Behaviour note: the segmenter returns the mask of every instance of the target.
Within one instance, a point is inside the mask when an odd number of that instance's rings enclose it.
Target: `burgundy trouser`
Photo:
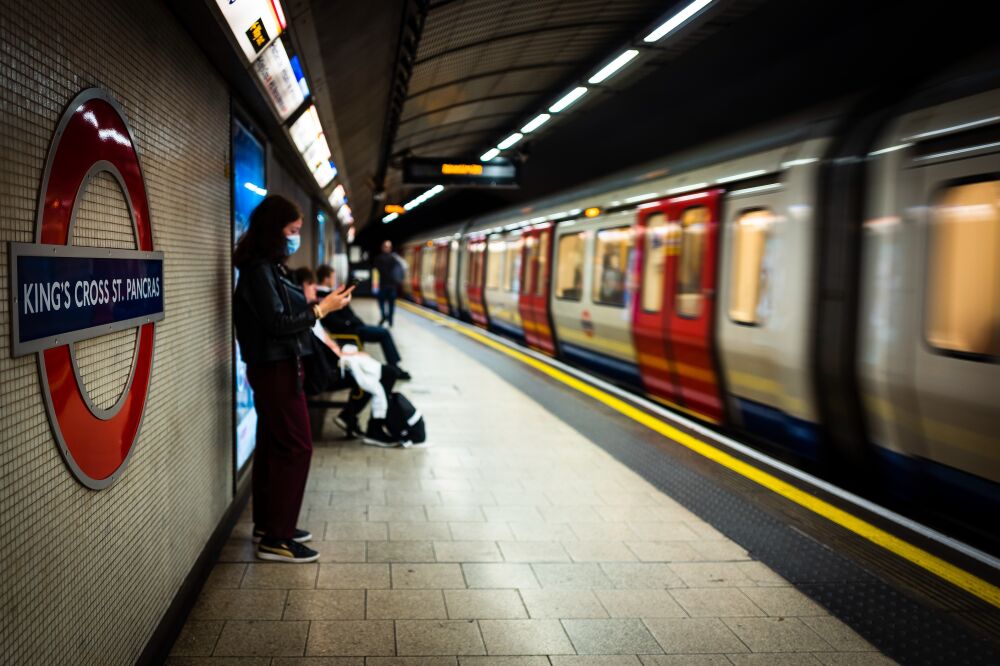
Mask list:
[[[272,538],[292,538],[302,503],[312,452],[312,440],[305,394],[302,389],[302,367],[296,358],[248,366],[247,377],[253,391],[254,403],[258,417],[252,481],[253,499],[253,517],[256,527]]]

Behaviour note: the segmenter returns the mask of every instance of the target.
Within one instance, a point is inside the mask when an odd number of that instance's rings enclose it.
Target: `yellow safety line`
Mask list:
[[[405,302],[400,302],[407,310],[435,321],[523,363],[600,402],[623,415],[807,509],[936,575],[1000,609],[1000,588],[950,563],[772,475],[686,433],[618,398],[545,363],[438,315],[426,312]]]

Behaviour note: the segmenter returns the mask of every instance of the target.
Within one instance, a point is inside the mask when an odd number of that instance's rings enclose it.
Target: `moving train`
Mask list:
[[[519,208],[470,220],[403,245],[409,273],[405,290],[411,300],[513,338],[534,349],[588,369],[677,410],[847,482],[876,487],[909,504],[921,500],[936,512],[983,525],[972,518],[1000,508],[1000,77],[978,72],[885,104],[844,103],[741,134]]]

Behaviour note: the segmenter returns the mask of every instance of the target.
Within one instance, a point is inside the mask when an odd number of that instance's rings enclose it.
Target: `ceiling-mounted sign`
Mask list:
[[[300,153],[304,153],[313,142],[324,133],[318,115],[315,105],[311,105],[289,126],[289,131],[293,141]]]
[[[328,199],[329,203],[337,210],[347,202],[346,190],[342,184],[338,184],[331,193]]]
[[[285,120],[302,105],[305,99],[303,92],[290,63],[283,42],[279,39],[272,44],[266,50],[253,64],[253,68],[272,102],[281,120]]]
[[[285,28],[285,17],[279,0],[216,0],[217,5],[247,60],[252,63],[257,59],[271,41],[278,37]]]
[[[333,162],[327,159],[316,166],[312,171],[313,176],[320,188],[325,188],[336,176],[338,171]]]
[[[442,158],[413,158],[403,159],[403,176],[405,184],[436,184],[452,186],[481,187],[520,187],[520,163],[502,159],[495,159],[489,162],[470,161]]]
[[[151,219],[145,185],[131,133],[119,106],[104,92],[91,88],[74,98],[56,128],[41,182],[34,243],[11,243],[9,251],[11,334],[13,356],[37,353],[43,396],[58,447],[72,473],[85,485],[96,490],[110,485],[123,473],[140,428],[152,372],[155,321],[164,319],[163,253],[154,251]],[[73,231],[78,199],[85,192],[91,179],[103,172],[111,174],[120,185],[129,209],[137,250],[73,246]],[[138,330],[129,381],[118,402],[107,410],[94,405],[79,374],[74,348],[75,342],[130,328]]]

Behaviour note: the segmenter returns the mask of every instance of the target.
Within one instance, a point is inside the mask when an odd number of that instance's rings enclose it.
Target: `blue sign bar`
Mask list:
[[[13,355],[17,356],[163,319],[163,253],[52,245],[12,243],[11,249],[13,332]]]

